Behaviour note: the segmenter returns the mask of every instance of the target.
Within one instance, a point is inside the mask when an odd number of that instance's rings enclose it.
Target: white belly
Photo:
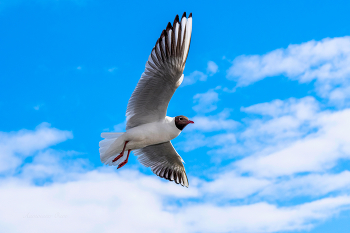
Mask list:
[[[169,141],[175,138],[179,135],[181,131],[176,128],[175,123],[173,127],[173,125],[168,123],[159,122],[150,123],[146,124],[133,128],[129,129],[124,135],[124,140],[128,142],[126,149],[128,150],[139,149],[147,146]]]

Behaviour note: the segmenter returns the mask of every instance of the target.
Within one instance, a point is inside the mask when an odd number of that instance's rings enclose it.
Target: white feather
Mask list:
[[[175,30],[175,49],[177,47],[178,41],[178,36],[179,28],[180,24],[178,23],[176,23]]]
[[[161,51],[159,45],[159,43],[157,43],[155,47],[159,56],[161,56]],[[156,58],[157,58],[157,57],[155,54]],[[160,63],[159,61],[158,63]],[[161,58],[160,57],[160,59],[161,59]],[[158,59],[157,60],[158,62]]]
[[[130,150],[139,149],[147,146],[161,143],[169,141],[173,139],[178,136],[181,132],[176,126],[174,121],[175,119],[171,117],[166,117],[164,121],[145,124],[132,128],[128,130],[124,133],[102,133],[101,136],[106,139],[99,142],[100,148],[99,150],[101,162],[110,165],[118,165],[120,162],[125,160],[127,151]],[[128,140],[123,157],[114,162],[111,161],[122,152],[124,145]]]
[[[185,17],[181,19],[181,45],[182,45],[184,41],[183,42],[184,38],[184,33],[186,26],[187,19]]]
[[[125,133],[103,133],[102,132],[101,137],[105,138],[104,140],[100,141],[99,145],[100,147],[99,151],[100,155],[100,159],[102,163],[108,164],[106,163],[111,157],[113,161],[114,156],[122,151],[123,141],[124,141],[121,136]]]
[[[189,17],[186,25],[186,35],[185,39],[186,37],[185,44],[185,54],[183,62],[185,62],[185,59],[188,57],[186,56],[188,53],[190,42],[192,30],[192,16],[190,19]]]
[[[162,43],[161,41],[163,52],[166,53],[165,41],[165,37],[162,37]]]
[[[146,68],[151,71],[154,70],[150,65],[151,64],[152,65],[154,66],[152,67],[156,67],[156,66],[152,58],[152,54],[153,56],[157,61],[157,57],[155,53],[155,50],[152,50],[151,54],[148,59],[148,62],[146,62]],[[143,72],[142,76],[144,74]],[[149,62],[150,64],[148,64]]]
[[[184,77],[184,74],[182,74],[182,75],[176,83],[177,88],[179,86],[180,86],[183,81]]]
[[[176,127],[175,123],[175,119],[170,117],[165,117],[164,121],[158,122],[154,122],[141,125],[127,130],[123,137],[124,140],[129,142],[128,143],[125,150],[132,149],[139,149],[147,146],[169,141],[173,139],[179,135],[181,131]]]
[[[171,39],[172,34],[172,30],[170,29],[168,32],[168,42],[167,40],[168,44],[170,53],[171,53],[171,41],[172,37]]]

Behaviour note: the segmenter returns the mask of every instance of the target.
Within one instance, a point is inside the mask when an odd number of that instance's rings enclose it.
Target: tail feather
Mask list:
[[[124,155],[118,160],[114,162],[113,161],[113,160],[122,150],[124,144],[124,140],[118,140],[119,137],[123,135],[123,133],[103,133],[102,132],[101,137],[105,138],[104,140],[100,141],[99,145],[100,147],[99,151],[100,153],[100,158],[101,162],[107,165],[120,165],[118,164],[125,160],[126,156],[125,152]]]

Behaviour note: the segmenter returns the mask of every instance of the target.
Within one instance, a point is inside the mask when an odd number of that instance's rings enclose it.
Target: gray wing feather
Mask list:
[[[180,156],[176,151],[172,145],[170,141],[164,143],[148,146],[141,149],[133,150],[135,155],[137,155],[140,163],[147,167],[151,168],[152,172],[161,177],[174,182],[183,186],[188,187],[189,185],[182,158]]]
[[[126,114],[127,120],[126,129],[132,128],[142,124],[158,121],[165,118],[169,102],[177,88],[181,83],[181,77],[185,66],[190,44],[192,28],[192,13],[187,20],[185,12],[180,23],[177,15],[174,21],[173,26],[169,23],[166,29],[162,33],[151,53],[146,64],[145,70],[140,79],[128,103]]]

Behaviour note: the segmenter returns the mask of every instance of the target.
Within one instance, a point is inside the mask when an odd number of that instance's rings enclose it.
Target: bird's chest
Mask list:
[[[130,139],[130,146],[132,146],[134,150],[135,149],[141,148],[150,145],[158,144],[160,143],[169,141],[175,138],[179,135],[181,131],[169,124],[159,123],[150,123],[144,125],[133,128],[128,132]]]

